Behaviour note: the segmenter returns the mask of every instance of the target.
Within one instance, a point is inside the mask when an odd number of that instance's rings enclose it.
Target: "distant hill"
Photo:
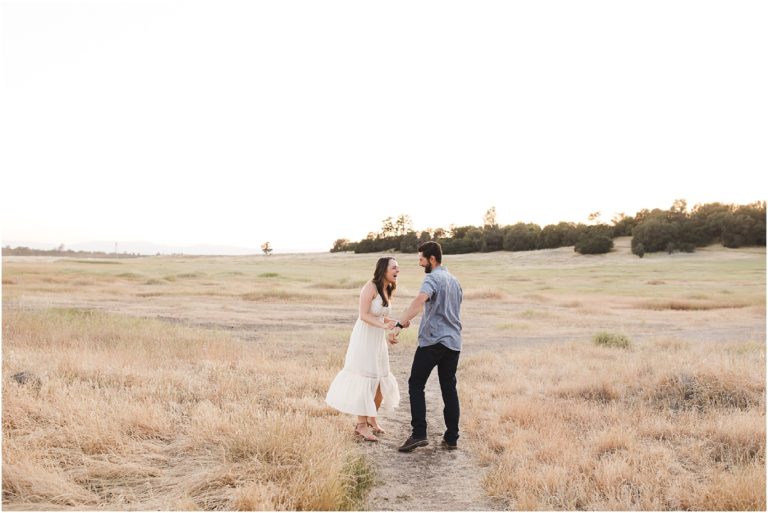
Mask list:
[[[262,255],[262,249],[256,248],[203,244],[188,246],[166,245],[140,241],[118,242],[117,247],[118,256],[157,255],[172,255],[176,254],[193,255]],[[69,252],[82,252],[98,254],[98,256],[115,256],[115,241],[91,241],[64,246],[64,251],[58,251],[60,244],[20,241],[3,241],[3,255],[10,255],[31,254],[27,252],[18,252],[18,248],[24,248],[34,251],[45,251],[45,253],[38,253],[53,256],[60,255],[64,256],[70,254]],[[283,250],[276,248],[274,253],[326,252],[326,249],[299,249]]]

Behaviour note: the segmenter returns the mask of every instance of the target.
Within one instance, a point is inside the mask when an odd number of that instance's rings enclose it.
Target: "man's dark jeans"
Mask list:
[[[414,357],[409,383],[409,389],[413,434],[413,438],[425,438],[427,434],[426,407],[424,390],[428,379],[433,369],[437,365],[439,379],[444,405],[444,418],[447,429],[443,436],[449,443],[455,443],[459,437],[459,421],[460,411],[458,395],[456,387],[456,373],[460,352],[451,350],[439,343],[431,346],[418,348]]]

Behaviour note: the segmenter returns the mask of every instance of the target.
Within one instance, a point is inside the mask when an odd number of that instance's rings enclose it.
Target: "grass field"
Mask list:
[[[323,405],[327,386],[341,366],[356,312],[358,289],[371,276],[377,255],[322,254],[239,257],[154,257],[120,260],[78,260],[12,257],[3,259],[3,505],[5,509],[361,509],[378,465],[353,441],[350,419]],[[487,493],[509,509],[737,509],[765,510],[765,248],[730,250],[714,246],[689,254],[632,256],[626,238],[608,255],[581,257],[568,248],[530,252],[445,256],[445,264],[464,286],[464,347],[459,373],[464,448],[472,450]],[[396,299],[399,310],[416,294],[423,275],[414,255],[396,255],[402,269]],[[392,355],[393,366],[406,366],[416,339],[412,328]],[[38,378],[20,385],[11,376],[25,370]]]

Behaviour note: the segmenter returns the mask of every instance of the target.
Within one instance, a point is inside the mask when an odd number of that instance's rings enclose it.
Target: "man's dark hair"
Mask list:
[[[428,260],[432,256],[434,256],[438,264],[441,264],[442,256],[442,249],[439,243],[432,241],[428,241],[421,244],[418,248],[418,252],[423,254],[424,258]]]

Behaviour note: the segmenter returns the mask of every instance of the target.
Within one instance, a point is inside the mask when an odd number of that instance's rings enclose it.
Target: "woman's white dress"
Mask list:
[[[398,384],[390,369],[385,329],[375,327],[358,318],[351,333],[344,366],[331,383],[326,399],[327,404],[342,412],[355,415],[375,417],[377,412],[374,400],[377,389],[380,385],[383,398],[381,408],[391,409],[399,405],[400,397]],[[371,303],[370,312],[383,320],[385,315],[389,315],[391,307],[384,307],[381,296],[377,294]]]

